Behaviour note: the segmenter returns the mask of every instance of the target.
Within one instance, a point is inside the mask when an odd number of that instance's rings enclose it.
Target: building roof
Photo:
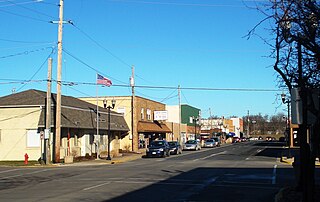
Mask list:
[[[61,128],[72,128],[95,129],[96,127],[96,119],[97,115],[96,112],[97,106],[74,97],[61,95]],[[35,107],[39,106],[44,107],[45,105],[46,92],[32,89],[22,92],[13,94],[6,96],[0,97],[0,108],[8,108],[31,107]],[[129,128],[125,121],[123,115],[112,111],[111,113],[110,126],[110,130],[123,131],[129,131]],[[108,116],[108,110],[100,107],[98,109],[100,116],[99,128],[103,130],[107,130]],[[39,119],[39,127],[44,127],[45,119],[44,121],[45,113],[43,109]],[[53,111],[56,101],[56,94],[52,94],[52,109]],[[51,124],[54,125],[54,113],[52,113]]]

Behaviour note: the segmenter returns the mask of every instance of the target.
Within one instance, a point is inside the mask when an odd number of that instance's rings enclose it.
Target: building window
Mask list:
[[[146,114],[147,112],[147,120],[151,120],[151,110],[149,109],[148,108]]]
[[[141,111],[141,120],[144,120],[144,108],[142,108]]]

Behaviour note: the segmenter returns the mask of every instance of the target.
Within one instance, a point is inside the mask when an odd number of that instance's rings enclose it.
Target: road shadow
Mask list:
[[[137,190],[105,201],[117,202],[124,201],[128,201],[132,202],[139,201],[167,202],[175,201],[179,202],[186,201],[206,201],[225,202],[232,201],[243,202],[252,201],[267,202],[274,201],[274,198],[281,188],[294,185],[295,181],[294,172],[293,168],[280,168],[276,170],[277,176],[276,178],[274,168],[202,168],[204,167],[185,172],[178,170],[173,170],[167,169],[162,171],[170,175],[175,175],[165,180],[159,181],[148,178],[143,178],[133,181],[128,180],[120,183],[125,183],[129,186],[144,185],[147,185],[142,188]],[[320,179],[319,171],[317,171],[317,179]]]
[[[285,147],[286,145],[286,143],[282,142],[270,142],[264,141],[266,142],[260,142],[253,145],[255,146],[259,146],[259,147],[263,146],[268,147],[257,153],[255,156],[261,156],[278,158],[285,157],[293,157],[297,155],[299,155],[299,148],[291,148]]]

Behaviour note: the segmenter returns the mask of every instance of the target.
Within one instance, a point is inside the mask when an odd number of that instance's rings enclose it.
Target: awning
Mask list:
[[[173,132],[163,123],[155,122],[145,122],[139,121],[138,124],[138,132],[142,132],[153,133],[151,132],[160,133],[169,133]]]

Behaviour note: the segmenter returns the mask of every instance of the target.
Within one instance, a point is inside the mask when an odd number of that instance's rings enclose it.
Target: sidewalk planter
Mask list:
[[[69,164],[73,163],[73,156],[65,156],[64,161],[65,164]]]

